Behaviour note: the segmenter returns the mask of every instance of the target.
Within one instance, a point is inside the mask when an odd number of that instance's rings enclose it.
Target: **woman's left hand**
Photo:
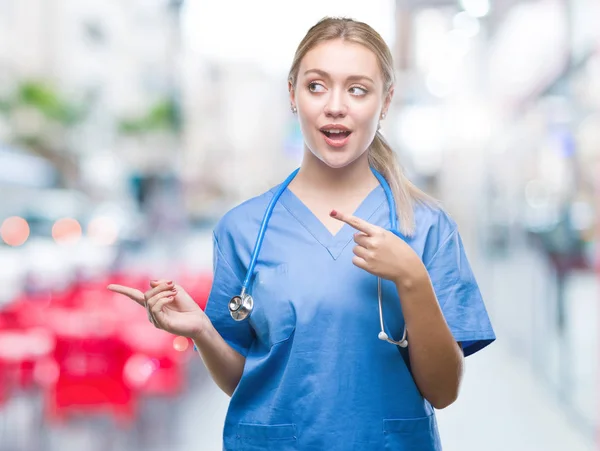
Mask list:
[[[354,236],[355,246],[353,250],[355,255],[352,260],[355,265],[374,275],[394,282],[398,285],[411,284],[415,281],[423,279],[427,272],[420,258],[407,243],[393,233],[383,228],[370,223],[358,217],[334,210],[329,215],[349,225],[359,231]]]

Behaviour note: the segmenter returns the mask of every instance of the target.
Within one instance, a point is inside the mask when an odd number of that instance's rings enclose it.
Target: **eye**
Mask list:
[[[315,82],[312,82],[308,84],[308,87],[309,91],[314,92],[322,92],[325,90],[324,86],[319,83]]]
[[[361,96],[363,96],[367,94],[368,92],[366,89],[358,86],[355,86],[350,88],[350,91],[352,95]]]

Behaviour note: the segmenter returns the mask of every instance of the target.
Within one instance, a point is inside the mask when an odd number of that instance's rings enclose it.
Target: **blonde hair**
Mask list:
[[[295,89],[300,64],[305,55],[318,44],[329,40],[340,39],[365,46],[376,55],[384,81],[384,93],[389,93],[395,82],[393,59],[389,48],[381,36],[371,27],[365,23],[346,18],[327,17],[322,19],[310,29],[297,48],[289,73],[288,80]],[[395,198],[400,230],[405,236],[412,236],[415,230],[414,207],[415,202],[437,203],[433,198],[419,189],[408,180],[392,149],[378,129],[368,149],[369,155],[369,164],[384,176],[388,182]]]

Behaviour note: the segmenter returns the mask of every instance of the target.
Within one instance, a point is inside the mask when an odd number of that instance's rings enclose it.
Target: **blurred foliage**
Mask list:
[[[178,132],[180,129],[179,111],[176,103],[173,99],[169,98],[157,102],[144,114],[139,117],[123,119],[119,122],[119,131],[124,134],[131,135],[136,135],[150,133],[159,131]]]
[[[0,98],[0,113],[3,114],[7,114],[9,111],[10,107],[10,103],[6,100]]]
[[[60,98],[58,94],[48,86],[43,84],[28,82],[21,85],[18,91],[18,97],[22,104],[34,107],[44,114],[47,118],[52,119],[64,125],[73,125],[84,116],[83,108],[75,106],[64,99]]]
[[[29,80],[23,82],[18,85],[13,95],[7,99],[0,99],[0,112],[8,114],[22,107],[31,107],[35,109],[48,119],[54,121],[63,126],[73,126],[85,116],[85,105],[76,105],[64,98],[51,86],[47,83],[40,81],[33,81]]]
[[[67,136],[70,130],[85,118],[91,103],[83,101],[77,104],[68,97],[62,94],[48,82],[37,80],[25,80],[18,83],[9,95],[4,98],[0,98],[0,114],[6,115],[10,120],[18,117],[21,112],[34,109],[44,120],[43,126],[30,128],[21,126],[20,122],[12,123],[9,129],[11,135],[9,139],[13,142],[24,146],[35,154],[42,157],[52,163],[59,171],[63,182],[77,183],[79,168],[75,157],[69,150]]]

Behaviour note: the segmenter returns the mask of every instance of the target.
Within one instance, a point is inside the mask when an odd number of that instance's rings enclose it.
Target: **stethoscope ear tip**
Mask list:
[[[406,348],[408,345],[408,340],[404,339],[399,341],[395,341],[388,338],[390,337],[383,331],[382,331],[378,333],[378,338],[383,341],[386,341],[390,343],[394,344],[403,348]]]

